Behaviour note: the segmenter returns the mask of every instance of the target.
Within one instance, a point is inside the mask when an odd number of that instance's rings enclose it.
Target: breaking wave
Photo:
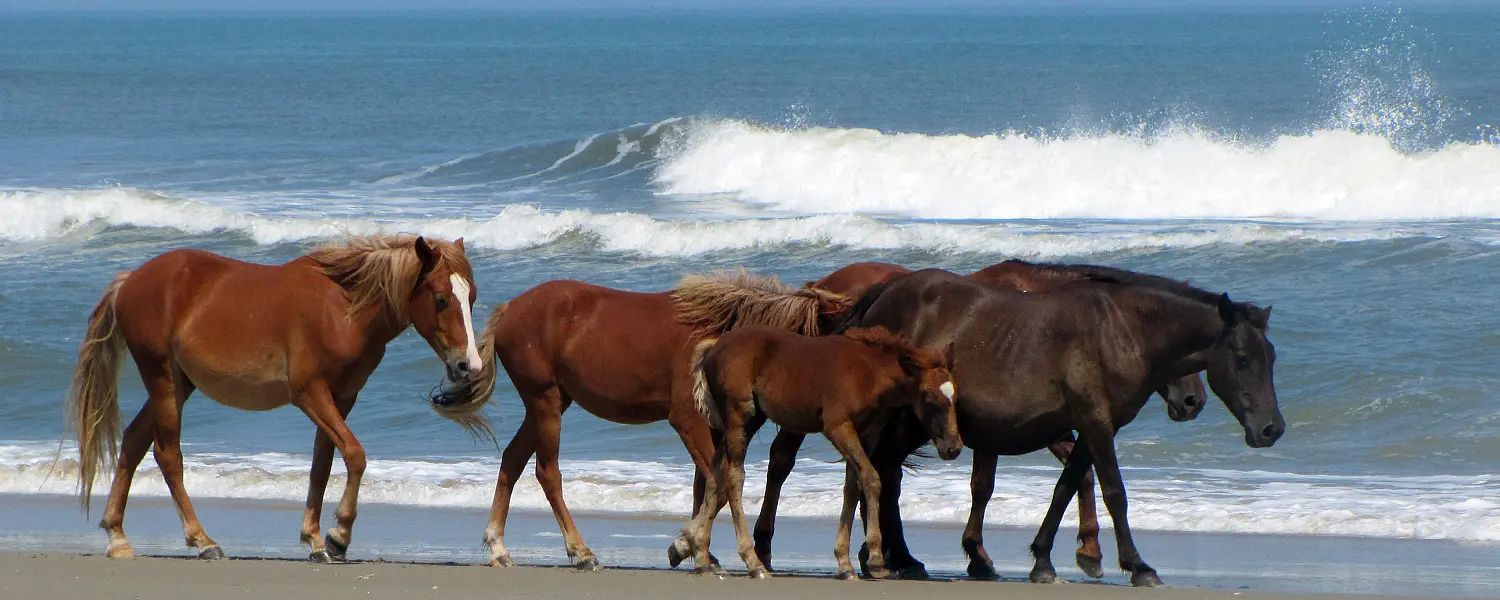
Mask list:
[[[1132,525],[1140,530],[1335,535],[1500,542],[1500,507],[1488,493],[1500,476],[1363,477],[1201,469],[1128,469],[1130,487]],[[684,459],[681,464],[611,460],[563,460],[565,491],[572,510],[612,513],[686,516],[691,497],[691,465]],[[388,504],[482,508],[490,505],[498,460],[446,462],[417,460],[370,460],[360,500]],[[306,494],[308,456],[274,453],[244,455],[192,452],[186,453],[185,484],[194,496],[299,501]],[[954,524],[966,521],[969,504],[968,465],[933,464],[904,481],[903,512],[908,520]],[[19,442],[0,445],[0,493],[74,493],[77,462],[64,458],[52,469],[56,445]],[[1034,527],[1044,516],[1057,469],[1002,466],[986,521],[995,525]],[[780,515],[834,518],[840,505],[843,465],[801,458],[785,489]],[[548,511],[548,504],[533,476],[519,478],[513,507]],[[136,476],[132,494],[169,497],[159,474],[148,459]],[[764,463],[747,464],[746,510],[758,512],[764,478]],[[328,487],[332,499],[342,492],[342,465],[335,461],[335,476]],[[95,489],[102,494],[109,484],[102,477]]]

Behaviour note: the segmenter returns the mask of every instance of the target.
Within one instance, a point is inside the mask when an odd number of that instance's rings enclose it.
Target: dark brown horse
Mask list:
[[[1091,464],[1097,471],[1104,500],[1114,522],[1121,566],[1138,586],[1158,585],[1160,580],[1134,547],[1126,513],[1126,497],[1113,444],[1114,433],[1131,421],[1155,389],[1188,373],[1207,371],[1209,385],[1244,428],[1247,446],[1270,447],[1285,432],[1273,385],[1274,348],[1266,337],[1270,310],[1207,292],[1166,292],[1143,286],[1085,282],[1039,294],[997,290],[943,271],[928,270],[905,275],[873,289],[854,307],[848,327],[884,326],[926,347],[955,346],[953,370],[959,388],[958,419],[965,444],[976,452],[970,524],[980,523],[992,488],[996,456],[1026,454],[1047,446],[1072,430],[1080,435],[1055,489],[1051,506],[1031,548],[1036,560],[1030,579],[1040,582],[1056,580],[1049,554],[1064,512]],[[885,440],[881,447],[896,451],[875,460],[882,473],[883,509],[881,518],[888,567],[904,568],[910,556],[901,537],[898,505],[900,461],[923,440]],[[964,533],[973,571],[989,563],[977,530]],[[906,427],[902,431],[920,434],[920,428]]]
[[[987,267],[967,276],[971,280],[991,287],[1027,292],[1042,292],[1082,281],[1127,282],[1175,291],[1192,289],[1183,282],[1119,269],[1090,265],[1040,264],[1013,259]],[[755,530],[757,552],[764,563],[770,565],[772,540],[780,490],[794,463],[796,455],[805,436],[793,431],[779,431],[772,444],[765,496]],[[862,262],[841,268],[808,286],[857,299],[873,286],[912,271],[890,263]],[[1075,555],[1078,566],[1091,577],[1103,577],[1102,552],[1098,541],[1099,527],[1094,491],[1094,476],[1091,468],[1079,488],[1079,547]],[[1175,421],[1193,420],[1202,409],[1207,393],[1200,377],[1195,373],[1169,383],[1158,392],[1166,402],[1169,417]],[[1049,450],[1063,462],[1074,447],[1070,433],[1066,438],[1049,445]],[[970,576],[993,579],[997,574],[984,562],[975,562]],[[969,523],[969,529],[976,536],[983,523]],[[923,571],[914,569],[905,576],[920,578]],[[966,536],[965,547],[971,546],[971,540]]]
[[[738,329],[699,344],[693,367],[695,402],[715,431],[714,477],[709,478],[704,503],[685,532],[693,549],[697,572],[709,573],[716,571],[707,549],[718,489],[727,488],[740,555],[753,579],[769,575],[756,556],[742,509],[745,453],[750,439],[769,418],[785,430],[824,434],[846,459],[844,501],[835,546],[840,578],[857,578],[848,555],[853,515],[860,493],[872,514],[879,514],[880,482],[866,452],[875,445],[892,411],[908,406],[936,444],[942,459],[954,460],[962,449],[954,414],[955,387],[948,369],[952,355],[917,348],[881,327],[847,330],[842,335],[814,338],[765,327]],[[872,549],[867,566],[879,576],[883,576],[879,521],[866,526],[866,546]]]
[[[562,413],[575,401],[589,413],[616,423],[641,424],[667,420],[681,438],[696,466],[694,508],[700,505],[713,447],[708,426],[692,400],[690,366],[695,340],[743,325],[769,325],[808,335],[818,335],[826,316],[848,312],[841,298],[813,290],[792,290],[772,277],[753,277],[743,272],[687,277],[671,292],[646,293],[617,290],[575,281],[551,281],[530,289],[494,311],[479,338],[482,354],[499,358],[526,409],[524,419],[503,454],[485,540],[491,551],[491,566],[514,565],[503,540],[513,486],[534,453],[537,459],[536,475],[562,531],[567,554],[580,569],[597,570],[601,566],[578,532],[563,497],[558,459]],[[497,376],[492,360],[475,383],[447,389],[434,402],[464,405],[481,402],[492,395]]]
[[[81,494],[86,509],[95,475],[119,456],[101,527],[109,534],[109,557],[130,557],[134,553],[123,532],[123,517],[134,471],[151,447],[182,520],[186,542],[205,559],[224,558],[222,549],[203,531],[182,482],[181,410],[194,389],[229,407],[259,411],[294,404],[318,426],[301,539],[312,547],[311,559],[325,562],[343,557],[349,544],[366,453],[345,422],[358,393],[382,359],[387,344],[412,325],[444,362],[450,380],[464,380],[482,369],[469,312],[477,293],[462,245],[407,236],[360,238],[323,248],[278,267],[247,263],[196,250],[177,250],[154,258],[132,272],[121,274],[107,289],[90,318],[69,398],[70,424],[78,435]],[[149,398],[124,432],[122,448],[116,446],[120,420],[117,387],[119,365],[127,348],[135,361]],[[348,474],[335,528],[321,537],[319,519],[335,447],[343,457]],[[478,403],[458,402],[436,409],[468,428],[488,431]]]

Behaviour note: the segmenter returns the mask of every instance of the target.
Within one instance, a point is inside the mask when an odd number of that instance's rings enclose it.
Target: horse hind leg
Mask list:
[[[576,568],[583,571],[598,571],[602,568],[593,552],[586,546],[567,507],[563,496],[562,479],[559,467],[559,457],[561,416],[570,402],[560,389],[553,387],[548,391],[548,395],[556,395],[556,401],[550,405],[556,407],[549,411],[544,407],[536,412],[537,433],[536,446],[536,476],[552,509],[564,538],[566,552]]]
[[[197,517],[183,482],[183,469],[180,445],[182,408],[194,387],[179,374],[164,374],[150,378],[148,402],[153,409],[154,457],[170,491],[183,525],[185,541],[189,547],[199,549],[199,559],[211,560],[227,558],[225,553],[205,532]]]
[[[154,424],[151,407],[149,402],[124,430],[123,440],[107,502],[100,525],[109,536],[107,555],[111,558],[134,558],[134,552],[123,531],[123,522],[130,489],[136,469],[152,445]]]
[[[677,432],[695,465],[693,514],[696,520],[697,511],[706,504],[710,511],[709,522],[713,521],[727,502],[726,485],[715,484],[712,504],[705,502],[709,488],[709,480],[714,478],[714,457],[717,451],[713,434],[706,419],[699,414],[691,401],[674,402],[668,421]],[[673,568],[677,568],[685,559],[695,556],[695,548],[689,531],[685,529],[668,548],[668,563]],[[708,560],[715,565],[719,564],[718,559],[710,554]],[[676,407],[689,407],[681,411]]]
[[[771,446],[767,471],[767,481],[761,511],[755,524],[753,534],[757,555],[768,570],[774,570],[771,565],[772,545],[780,493],[785,481],[795,464],[796,456],[806,435],[782,428],[777,434]]]
[[[1080,569],[1089,577],[1101,578],[1105,575],[1102,566],[1102,550],[1099,543],[1100,530],[1094,493],[1095,482],[1092,467],[1085,472],[1076,493],[1079,519],[1078,536],[1079,546],[1075,553],[1075,560]],[[1049,450],[1065,465],[1074,446],[1073,435],[1069,433],[1068,438],[1049,445]]]
[[[528,407],[527,413],[511,441],[504,450],[489,518],[484,537],[484,543],[490,550],[490,567],[509,567],[515,564],[503,542],[510,504],[515,484],[519,479],[526,465],[535,453],[537,433],[537,421]]]

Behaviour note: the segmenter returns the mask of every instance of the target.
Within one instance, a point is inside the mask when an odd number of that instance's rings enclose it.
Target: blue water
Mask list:
[[[197,247],[256,262],[285,262],[338,232],[398,231],[467,239],[478,277],[480,313],[547,279],[574,278],[632,290],[665,290],[684,272],[743,265],[798,284],[863,259],[970,270],[1012,257],[1102,263],[1177,277],[1274,308],[1278,390],[1290,430],[1273,449],[1249,450],[1228,412],[1214,404],[1194,424],[1170,424],[1156,401],[1119,438],[1137,529],[1238,533],[1326,534],[1490,542],[1500,540],[1496,358],[1500,350],[1500,145],[1499,13],[1364,11],[913,14],[716,13],[526,14],[0,14],[0,492],[69,492],[71,480],[43,477],[61,433],[61,406],[87,314],[112,276],[170,248]],[[486,507],[498,461],[496,448],[474,443],[423,405],[442,368],[411,334],[394,343],[350,420],[373,460],[362,498],[369,502]],[[622,427],[573,409],[565,419],[562,457],[570,503],[576,510],[686,514],[689,470],[676,435],[664,424]],[[299,412],[240,413],[198,398],[187,408],[188,491],[200,497],[301,498],[314,429]],[[991,522],[1022,526],[1038,524],[1057,468],[1041,455],[1003,460]],[[909,519],[960,522],[968,506],[965,460],[910,477]],[[841,473],[820,441],[789,484],[787,513],[830,516]],[[520,404],[503,383],[494,417],[503,443],[520,420]],[[122,399],[128,418],[144,399],[138,381],[127,375]],[[165,495],[155,470],[142,470],[135,493]],[[517,494],[518,507],[546,506],[529,478]]]

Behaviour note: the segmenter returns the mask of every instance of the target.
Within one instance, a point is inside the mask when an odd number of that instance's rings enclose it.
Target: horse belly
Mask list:
[[[237,409],[256,411],[273,409],[290,403],[293,398],[292,387],[288,379],[284,361],[242,361],[206,360],[191,353],[181,353],[178,357],[178,364],[187,378],[200,392],[220,403]]]

